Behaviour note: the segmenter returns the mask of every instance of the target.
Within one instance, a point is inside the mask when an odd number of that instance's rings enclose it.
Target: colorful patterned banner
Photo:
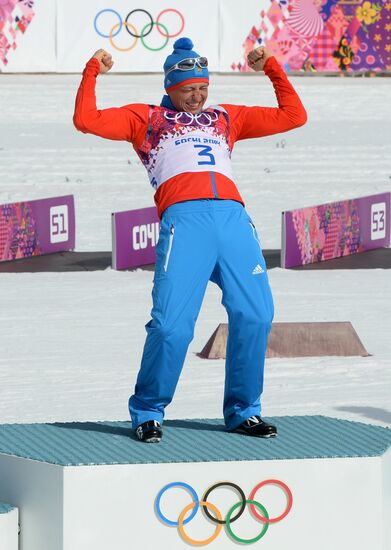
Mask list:
[[[0,0],[0,59],[4,65],[8,65],[8,60],[9,50],[15,50],[17,46],[18,34],[24,34],[35,14],[33,10],[34,0]]]
[[[260,8],[259,17],[244,38],[242,61],[232,63],[232,70],[245,72],[250,70],[245,60],[248,52],[258,45],[264,45],[270,49],[287,71],[378,71],[391,70],[391,0],[270,0],[268,8],[263,9],[265,3],[260,0]]]
[[[0,261],[7,261],[36,256],[60,251],[71,250],[75,248],[75,216],[73,195],[25,202],[0,205]]]
[[[312,207],[284,212],[282,216],[282,230],[283,240],[281,254],[281,266],[287,268],[336,258],[390,245],[390,222],[391,192],[366,197],[324,204]]]

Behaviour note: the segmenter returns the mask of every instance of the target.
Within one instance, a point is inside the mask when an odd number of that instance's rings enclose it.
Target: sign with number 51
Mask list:
[[[54,206],[50,208],[50,242],[52,243],[67,242],[69,238],[69,233],[68,226],[69,228],[68,217],[68,205],[64,204],[65,205]]]

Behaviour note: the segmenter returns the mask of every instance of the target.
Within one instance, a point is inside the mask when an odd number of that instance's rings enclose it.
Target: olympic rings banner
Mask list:
[[[167,484],[158,493],[155,502],[155,512],[157,517],[164,525],[177,528],[179,534],[183,541],[192,546],[205,546],[214,541],[220,534],[224,527],[228,538],[240,544],[252,544],[257,542],[266,535],[270,525],[281,521],[290,513],[293,503],[293,495],[287,484],[277,479],[267,479],[256,484],[252,489],[247,498],[242,488],[238,485],[230,481],[217,482],[205,490],[201,499],[193,487],[187,483],[179,481]],[[176,519],[169,518],[162,510],[162,501],[169,492],[173,492],[177,487],[183,490],[191,497],[191,502],[183,507]],[[286,500],[284,508],[279,514],[271,518],[266,508],[258,499],[258,492],[265,486],[272,486],[274,490],[282,492]],[[214,528],[213,533],[205,538],[195,538],[189,535],[185,526],[193,520],[201,508],[204,517]],[[239,496],[239,501],[231,505],[224,516],[218,506],[212,502],[211,493],[222,488],[228,488]],[[259,533],[254,536],[239,535],[231,525],[243,515],[247,506],[250,514],[256,525],[260,528]],[[227,493],[225,493],[223,502],[226,508]]]
[[[172,0],[145,0],[141,2],[122,0],[98,0],[90,1],[68,0],[64,1],[58,0],[58,36],[58,65],[63,72],[80,72],[89,56],[97,49],[104,48],[112,54],[115,63],[113,70],[123,72],[161,72],[165,58],[172,52],[173,44],[179,36],[191,36],[197,50],[206,51],[211,69],[218,70],[219,56],[219,0],[198,0],[197,5],[190,1]]]

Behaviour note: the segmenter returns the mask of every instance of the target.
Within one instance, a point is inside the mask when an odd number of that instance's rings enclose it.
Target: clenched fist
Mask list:
[[[257,72],[262,71],[267,60],[272,57],[272,53],[264,46],[259,46],[261,47],[256,48],[248,54],[247,59],[248,64],[250,68]]]
[[[104,74],[108,72],[112,67],[114,63],[111,54],[102,49],[99,49],[94,53],[92,57],[98,59],[98,60],[100,64],[100,74]]]

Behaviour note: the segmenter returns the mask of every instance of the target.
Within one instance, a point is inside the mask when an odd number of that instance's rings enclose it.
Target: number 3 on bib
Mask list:
[[[194,145],[194,148],[199,149],[198,156],[201,157],[205,157],[209,159],[207,160],[198,161],[198,165],[214,165],[216,164],[214,156],[210,151],[213,149],[209,146],[199,145]]]

